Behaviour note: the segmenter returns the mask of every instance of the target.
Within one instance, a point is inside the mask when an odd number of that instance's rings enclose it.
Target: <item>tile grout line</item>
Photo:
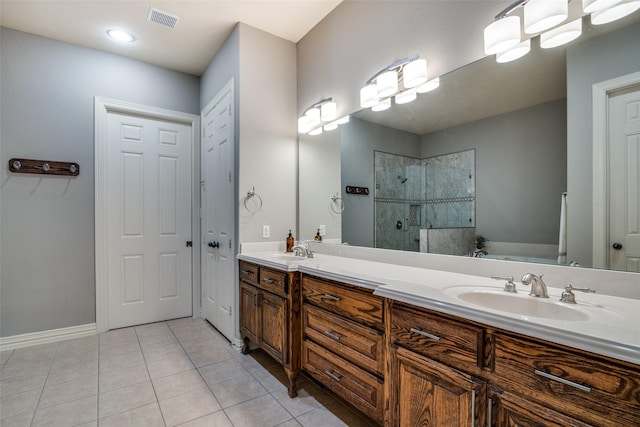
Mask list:
[[[153,380],[149,371],[147,359],[142,348],[139,335],[137,331],[134,326],[134,332],[138,341],[138,345],[140,346],[140,349],[145,366],[154,395],[156,400],[156,404],[160,413],[163,422],[166,427],[167,423],[164,414],[160,405],[159,401]],[[174,336],[175,338],[175,335],[169,325],[165,322],[161,322],[166,325]]]

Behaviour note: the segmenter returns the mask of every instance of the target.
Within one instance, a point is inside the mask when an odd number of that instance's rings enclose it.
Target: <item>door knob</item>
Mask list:
[[[621,243],[616,243],[618,242],[614,243],[613,242],[613,246],[612,244],[613,249],[618,250],[622,249],[622,247],[623,247]]]
[[[214,248],[219,248],[219,243],[217,242],[209,242],[208,245],[209,247]]]

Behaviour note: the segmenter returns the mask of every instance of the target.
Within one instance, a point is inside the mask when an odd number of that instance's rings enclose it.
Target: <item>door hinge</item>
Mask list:
[[[232,241],[233,240],[229,239],[229,249],[233,248],[232,247]]]
[[[186,241],[186,247],[192,247],[193,243],[192,241]]]
[[[229,182],[232,182],[232,174],[230,171],[228,176]]]
[[[232,316],[232,306],[229,306],[229,311],[228,309],[229,315],[230,316]]]

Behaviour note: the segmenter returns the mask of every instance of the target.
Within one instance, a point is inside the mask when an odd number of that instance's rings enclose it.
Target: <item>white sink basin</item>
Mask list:
[[[500,289],[475,287],[454,286],[444,292],[467,303],[494,310],[516,314],[526,318],[531,317],[560,320],[563,321],[587,321],[591,319],[590,314],[580,306],[562,303],[554,297],[546,298],[539,298],[531,296],[524,292],[514,294],[505,292]]]
[[[270,256],[278,260],[289,261],[302,261],[306,259],[305,257],[299,256],[294,255],[296,254],[290,253],[275,253]]]

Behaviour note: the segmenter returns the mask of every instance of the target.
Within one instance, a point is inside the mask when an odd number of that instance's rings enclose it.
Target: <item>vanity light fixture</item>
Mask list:
[[[337,118],[337,105],[331,98],[327,98],[313,104],[305,110],[302,116],[298,120],[298,132],[302,134],[317,135],[321,134],[323,129],[327,131],[336,129],[338,125],[348,122],[348,116]]]
[[[523,56],[530,51],[530,39],[521,40],[520,18],[516,15],[510,15],[513,11],[522,6],[524,19],[523,32],[530,34],[540,33],[540,44],[542,48],[553,48],[573,41],[582,34],[582,17],[568,23],[564,23],[568,17],[568,0],[516,0],[495,16],[495,21],[486,27],[484,31],[484,50],[487,55],[496,54],[497,62],[502,63],[515,60]],[[640,9],[640,0],[582,0],[584,14],[591,14],[591,21],[594,26],[614,21],[630,14]]]
[[[419,90],[423,86],[429,84],[427,73],[427,61],[424,59],[420,59],[418,54],[394,62],[381,70],[368,79],[365,85],[360,91],[360,104],[362,108],[370,108],[374,111],[382,111],[388,109],[391,105],[391,98],[394,97],[397,104],[402,104],[410,102],[417,98],[417,93],[423,93],[429,90],[434,90],[437,86],[432,83],[428,86],[428,90]]]
[[[107,35],[113,39],[119,41],[119,42],[130,43],[134,41],[135,39],[133,35],[126,31],[121,29],[110,29],[107,31]]]

